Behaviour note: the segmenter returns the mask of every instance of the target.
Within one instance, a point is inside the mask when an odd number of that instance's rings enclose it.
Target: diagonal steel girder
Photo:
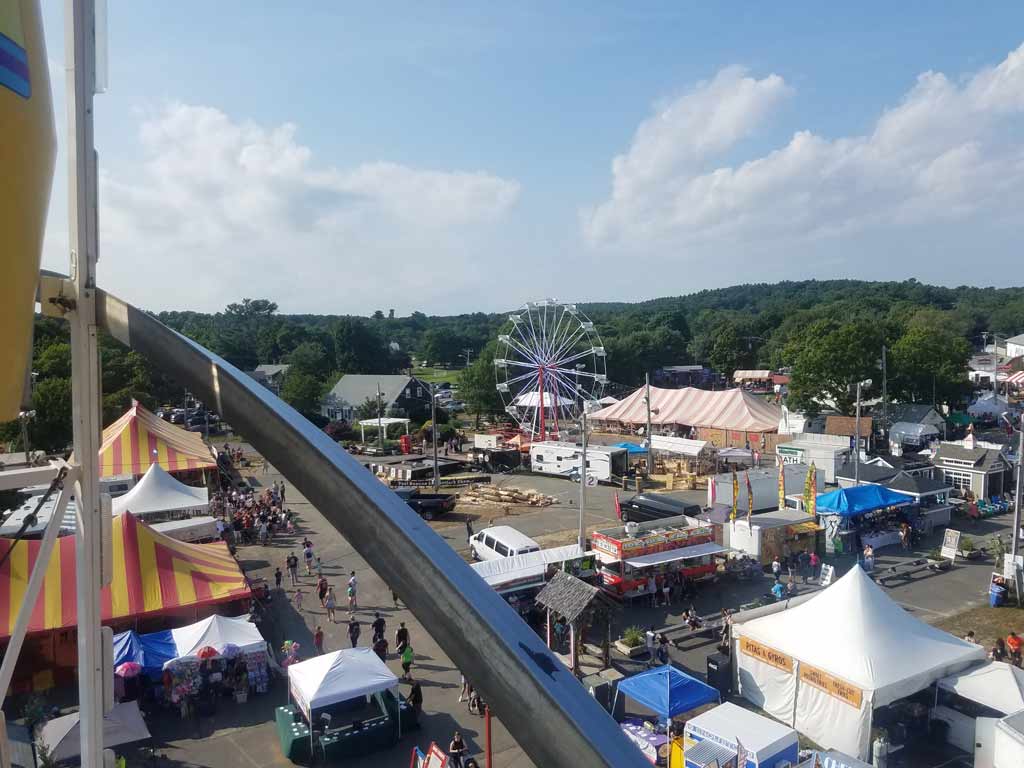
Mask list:
[[[97,322],[102,328],[183,384],[226,419],[310,501],[402,599],[454,663],[474,683],[520,745],[540,768],[577,766],[639,768],[647,764],[639,750],[627,740],[615,722],[511,608],[417,514],[323,432],[249,376],[201,346],[163,325],[154,317],[101,290],[97,292]]]

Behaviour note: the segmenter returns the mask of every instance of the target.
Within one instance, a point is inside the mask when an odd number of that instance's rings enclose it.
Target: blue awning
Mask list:
[[[618,691],[659,715],[664,720],[688,711],[707,703],[720,701],[719,692],[714,688],[670,665],[666,665],[654,668],[622,680],[618,686]]]
[[[159,674],[166,662],[177,657],[177,648],[170,630],[140,635],[131,630],[113,636],[113,662],[115,668],[124,662],[135,662],[141,665],[146,674]]]
[[[894,491],[882,486],[870,484],[841,489],[817,496],[816,503],[817,514],[832,514],[844,517],[851,517],[886,508],[912,504],[915,500],[912,496]]]
[[[626,449],[628,454],[635,454],[646,453],[648,452],[646,447],[642,445],[626,441],[612,445],[612,447],[617,448]]]

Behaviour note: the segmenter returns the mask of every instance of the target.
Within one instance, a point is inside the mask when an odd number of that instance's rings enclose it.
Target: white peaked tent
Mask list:
[[[150,738],[150,734],[142,717],[137,702],[133,701],[116,704],[112,710],[103,717],[103,747],[109,748]],[[52,719],[46,722],[39,733],[38,740],[49,749],[51,758],[55,761],[71,760],[80,756],[80,716],[78,712]]]
[[[520,394],[515,397],[512,404],[515,406],[525,408],[540,408],[541,397],[538,390],[532,390]],[[556,396],[554,392],[544,391],[543,400],[545,409],[550,409],[555,407]],[[557,398],[558,406],[567,407],[575,405],[573,400],[559,395]]]
[[[742,695],[777,719],[795,728],[818,744],[869,760],[872,711],[926,688],[934,682],[985,658],[985,649],[922,622],[895,603],[860,568],[856,567],[820,594],[793,608],[734,626],[738,675]]]
[[[1005,715],[1024,710],[1024,671],[1004,662],[990,661],[978,667],[941,679],[938,684],[940,688],[953,692],[964,698],[994,709]]]
[[[177,650],[177,659],[195,657],[200,649],[209,646],[221,653],[227,645],[235,645],[241,653],[257,652],[266,649],[266,642],[256,625],[248,620],[248,616],[228,617],[214,615],[188,626],[170,630]]]
[[[1009,407],[1008,401],[1003,397],[991,392],[987,392],[978,397],[978,399],[967,408],[968,415],[979,417],[987,415],[997,418],[1007,411]]]
[[[153,463],[143,477],[128,493],[112,500],[113,515],[120,515],[126,510],[141,519],[161,513],[172,512],[187,512],[191,514],[198,514],[208,510],[209,502],[207,489],[188,486],[178,481],[158,464]]]
[[[305,661],[288,666],[289,693],[308,720],[312,711],[361,696],[369,695],[393,688],[398,685],[398,679],[370,648],[351,648],[317,656]]]

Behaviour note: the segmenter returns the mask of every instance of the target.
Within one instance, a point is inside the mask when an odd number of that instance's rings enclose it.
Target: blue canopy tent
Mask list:
[[[639,454],[646,454],[648,451],[645,446],[635,443],[625,441],[613,445],[612,447],[617,448],[626,449],[628,455]]]
[[[892,507],[905,506],[915,502],[914,497],[894,491],[883,486],[870,484],[840,489],[824,494],[818,495],[816,501],[816,512],[820,515],[837,515],[841,517],[854,517],[878,510]]]
[[[159,675],[165,663],[177,657],[178,653],[171,631],[165,631],[140,635],[131,630],[113,636],[113,662],[115,668],[124,662],[135,662],[141,665],[145,674]]]
[[[653,668],[625,679],[618,684],[616,695],[623,694],[659,715],[659,719],[666,720],[705,704],[720,701],[720,695],[718,690],[670,665],[665,665]]]

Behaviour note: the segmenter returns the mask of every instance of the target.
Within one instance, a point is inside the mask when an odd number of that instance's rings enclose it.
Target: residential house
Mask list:
[[[900,422],[933,426],[942,434],[946,426],[945,418],[934,408],[928,404],[911,403],[909,404],[890,404],[887,414],[889,423],[892,424]]]
[[[1019,334],[1019,335],[1006,339],[1006,355],[1010,358],[1015,358],[1024,356],[1024,334]]]
[[[284,378],[291,365],[285,364],[261,364],[252,371],[248,371],[247,374],[271,390],[274,394],[279,395]]]
[[[852,438],[858,433],[857,418],[837,415],[827,415],[825,421],[825,434],[845,436]],[[862,415],[859,423],[860,447],[862,451],[870,450],[873,425],[872,417]]]
[[[860,483],[884,484],[901,474],[918,477],[931,478],[935,470],[931,463],[918,454],[908,453],[903,455],[881,454],[870,458],[860,463]],[[855,466],[852,461],[847,461],[836,469],[836,481],[840,488],[852,487],[855,483]]]
[[[356,419],[358,410],[367,400],[376,401],[380,391],[380,400],[386,415],[398,417],[416,417],[430,408],[430,386],[415,377],[398,374],[345,374],[321,401],[321,414],[332,421],[339,420],[352,421]]]
[[[955,443],[947,442],[940,443],[932,460],[937,470],[937,476],[941,476],[955,489],[973,494],[975,498],[989,498],[994,495],[1003,493],[1013,487],[1013,467],[1000,446],[983,447],[974,440],[973,435],[969,435],[967,439]]]

